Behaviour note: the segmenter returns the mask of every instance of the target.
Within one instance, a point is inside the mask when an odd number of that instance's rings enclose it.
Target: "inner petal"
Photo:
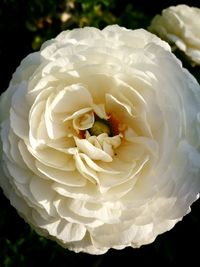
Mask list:
[[[53,101],[51,105],[52,111],[56,113],[60,113],[64,112],[67,113],[72,113],[83,108],[87,107],[92,105],[93,101],[91,96],[87,89],[82,85],[80,84],[73,84],[73,85],[65,87],[64,89],[59,92]]]
[[[94,114],[93,112],[89,112],[87,113],[86,113],[81,116],[76,117],[73,121],[73,125],[74,129],[78,131],[81,130],[85,130],[91,128],[92,128],[92,125],[93,127],[95,121]]]
[[[80,139],[76,137],[74,137],[76,144],[77,148],[82,152],[89,156],[92,159],[97,160],[101,160],[106,162],[110,162],[112,161],[112,157],[107,153],[101,149],[96,147],[89,142],[88,140],[84,139]]]
[[[131,107],[127,104],[121,102],[113,96],[109,94],[107,94],[106,97],[106,110],[108,114],[112,114],[111,121],[111,123],[117,123],[112,119],[116,117],[118,122],[119,122],[118,129],[119,127],[119,131],[124,131],[127,126],[129,125],[129,127],[134,127],[134,121],[135,115],[133,115],[133,112],[132,107]],[[113,115],[114,113],[114,117]]]

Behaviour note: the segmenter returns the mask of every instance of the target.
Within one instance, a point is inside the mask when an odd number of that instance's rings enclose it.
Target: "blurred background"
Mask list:
[[[20,62],[27,54],[39,50],[41,45],[44,41],[54,37],[63,30],[86,26],[94,26],[101,29],[110,24],[118,24],[132,29],[141,28],[147,28],[155,15],[161,13],[162,9],[172,5],[185,4],[192,6],[200,7],[200,0],[180,1],[167,0],[163,1],[149,0],[54,0],[0,0],[0,88],[1,92],[6,90],[13,73]],[[159,266],[166,264],[174,264],[179,266],[182,262],[189,263],[192,267],[193,263],[198,263],[199,259],[200,221],[200,200],[193,204],[192,208],[192,212],[188,215],[170,231],[158,237],[155,242],[149,245],[143,246],[139,249],[126,248],[126,249],[119,251],[111,249],[106,254],[99,256],[94,256],[82,253],[77,254],[73,252],[66,250],[59,246],[54,242],[38,236],[19,216],[13,207],[10,206],[9,202],[4,196],[2,190],[0,190],[0,267],[24,267],[55,266],[59,267],[76,266],[96,267],[117,266],[133,266],[137,265],[144,266],[155,264]],[[198,78],[200,77],[200,72],[199,68],[192,68],[188,65],[185,66]]]

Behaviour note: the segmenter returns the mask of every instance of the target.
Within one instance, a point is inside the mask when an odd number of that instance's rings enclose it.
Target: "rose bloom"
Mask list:
[[[19,213],[38,233],[55,240],[64,247],[77,252],[81,251],[93,254],[104,254],[109,248],[122,249],[127,246],[137,247],[154,241],[157,235],[169,230],[190,211],[190,205],[197,199],[200,188],[200,87],[195,79],[187,70],[182,68],[180,61],[171,53],[169,45],[154,35],[144,30],[130,30],[114,25],[101,30],[90,27],[63,32],[53,39],[44,43],[40,51],[28,55],[17,69],[6,92],[2,95],[0,104],[1,138],[2,149],[1,164],[3,171],[0,182],[5,194]]]
[[[192,61],[192,65],[200,65],[200,9],[195,7],[190,7],[186,5],[180,5],[176,6],[172,6],[162,11],[162,15],[156,15],[153,19],[149,28],[149,30],[155,33],[163,39],[167,41],[185,53],[187,57]]]

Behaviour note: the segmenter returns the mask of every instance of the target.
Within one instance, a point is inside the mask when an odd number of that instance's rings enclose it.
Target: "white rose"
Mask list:
[[[2,96],[0,101],[2,156],[1,165],[4,173],[0,180],[0,184],[11,203],[25,219],[41,234],[55,240],[63,246],[77,252],[82,251],[94,254],[103,254],[110,248],[121,249],[127,246],[137,247],[154,241],[157,235],[169,230],[190,211],[190,206],[198,197],[200,185],[200,87],[196,81],[170,51],[169,45],[145,30],[130,30],[117,26],[109,26],[101,31],[95,28],[86,28],[63,32],[43,45],[40,51],[32,54],[25,58],[14,74],[8,89]]]
[[[190,7],[186,5],[179,5],[177,6],[172,6],[162,11],[162,15],[156,15],[152,21],[149,30],[155,33],[163,39],[176,46],[188,56],[194,65],[200,65],[200,9],[195,7]]]

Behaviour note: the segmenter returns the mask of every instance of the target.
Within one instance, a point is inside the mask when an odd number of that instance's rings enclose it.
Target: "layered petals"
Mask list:
[[[169,45],[154,35],[144,30],[130,30],[114,25],[101,30],[89,27],[63,32],[53,39],[44,43],[40,51],[30,55],[23,61],[14,74],[7,91],[3,93],[0,99],[0,144],[2,173],[0,179],[0,184],[11,203],[25,219],[38,233],[55,240],[64,247],[78,252],[82,251],[93,254],[102,254],[111,248],[122,249],[128,246],[136,247],[153,242],[156,236],[170,229],[190,211],[190,206],[199,197],[200,183],[200,88],[193,76],[182,67],[179,61],[172,55]]]

